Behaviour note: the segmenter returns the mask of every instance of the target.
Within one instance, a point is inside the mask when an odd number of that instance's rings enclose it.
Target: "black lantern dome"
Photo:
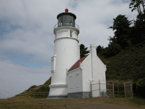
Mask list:
[[[75,23],[76,15],[72,13],[68,12],[68,9],[65,9],[65,12],[63,12],[57,15],[58,23],[58,27],[67,26],[75,27]]]

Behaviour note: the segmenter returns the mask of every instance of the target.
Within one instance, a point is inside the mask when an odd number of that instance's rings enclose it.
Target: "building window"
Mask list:
[[[72,31],[70,29],[70,37],[72,37]]]

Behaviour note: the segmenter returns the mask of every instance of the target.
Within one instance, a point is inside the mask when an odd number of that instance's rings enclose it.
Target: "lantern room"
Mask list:
[[[57,26],[54,27],[57,28],[55,27],[60,27],[67,26],[74,27],[78,28],[78,27],[75,23],[76,15],[72,13],[68,12],[68,9],[65,9],[65,12],[63,12],[57,15],[58,22]]]

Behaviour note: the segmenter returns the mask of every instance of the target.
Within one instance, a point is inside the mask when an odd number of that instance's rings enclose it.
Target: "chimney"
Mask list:
[[[90,47],[90,53],[94,55],[96,55],[96,45],[95,44],[91,44]]]
[[[95,66],[96,52],[96,45],[95,44],[91,44],[90,47],[91,61],[91,68],[92,76],[92,80],[95,78],[93,76],[95,71],[94,70]]]

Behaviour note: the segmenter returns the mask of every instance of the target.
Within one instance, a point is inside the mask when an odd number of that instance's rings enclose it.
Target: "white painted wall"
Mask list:
[[[79,67],[75,69],[70,71],[67,75],[68,91],[68,93],[82,92],[82,71],[80,67]]]
[[[66,95],[67,95],[67,87],[63,87],[63,85],[67,85],[66,75],[67,71],[76,61],[80,59],[79,44],[78,38],[77,38],[76,34],[73,34],[74,32],[79,33],[79,31],[72,27],[59,27],[54,30],[55,36],[55,41],[54,56],[56,57],[55,61],[56,59],[55,63],[51,63],[53,64],[52,66],[53,70],[55,69],[55,72],[52,72],[52,75],[51,84],[49,96]],[[72,37],[70,37],[70,29],[72,32]],[[55,88],[52,87],[54,86]],[[55,65],[55,68],[54,67]]]
[[[100,59],[96,54],[96,46],[95,44],[91,44],[90,46],[91,58],[92,72],[93,75],[92,88],[93,93],[92,94],[93,97],[98,97],[100,96],[100,92],[104,91],[105,90],[106,92],[106,72],[105,74],[106,70],[106,66]],[[100,85],[96,83],[99,83],[100,81]]]
[[[54,75],[54,77],[52,77],[52,83],[58,84],[59,83],[66,83],[66,69],[69,69],[79,58],[79,53],[78,42],[76,40],[68,38],[64,38],[66,39],[60,39],[55,41],[55,44],[54,55],[56,55],[56,65],[54,66],[56,66],[55,70],[56,68]]]
[[[91,66],[91,55],[89,54],[86,58],[81,64],[83,79],[83,87],[82,91],[85,92],[90,92],[90,82],[92,79]]]
[[[82,71],[83,81],[83,85],[82,89],[84,89],[81,91],[86,92],[92,91],[92,96],[94,97],[98,97],[100,96],[100,92],[105,91],[106,91],[106,65],[104,65],[104,64],[96,54],[96,45],[92,44],[91,43],[90,49],[90,53],[87,57],[81,64]],[[99,84],[99,80],[100,82],[100,87]]]
[[[51,73],[54,73],[56,69],[55,70],[56,60],[56,56],[54,55],[51,59]]]
[[[91,82],[92,86],[91,85],[92,89],[92,97],[100,97],[100,93],[105,91],[106,93],[106,83],[101,81],[104,81],[102,80],[98,81],[93,81]]]
[[[67,85],[65,84],[58,84],[56,85],[49,85],[50,89],[51,89],[49,93],[49,95],[52,94],[56,94],[53,96],[60,95],[58,96],[63,96],[64,95],[65,96],[67,92]]]
[[[106,66],[100,59],[96,54],[96,47],[93,43],[90,48],[90,50],[92,58],[92,62],[93,76],[93,80],[95,81],[99,81],[100,79],[100,82],[106,82],[106,72],[105,74],[106,70]]]
[[[77,68],[68,72],[67,80],[68,82],[68,93],[81,92],[92,92],[92,97],[98,97],[100,96],[100,92],[105,91],[106,91],[106,76],[105,74],[106,70],[106,66],[104,64],[99,58],[96,54],[96,46],[93,44],[91,44],[90,48],[90,52],[89,54],[81,64],[80,62],[80,67]],[[83,77],[80,78],[80,76],[77,80],[76,75],[76,74],[78,74]],[[78,89],[76,88],[77,86],[79,87]]]

